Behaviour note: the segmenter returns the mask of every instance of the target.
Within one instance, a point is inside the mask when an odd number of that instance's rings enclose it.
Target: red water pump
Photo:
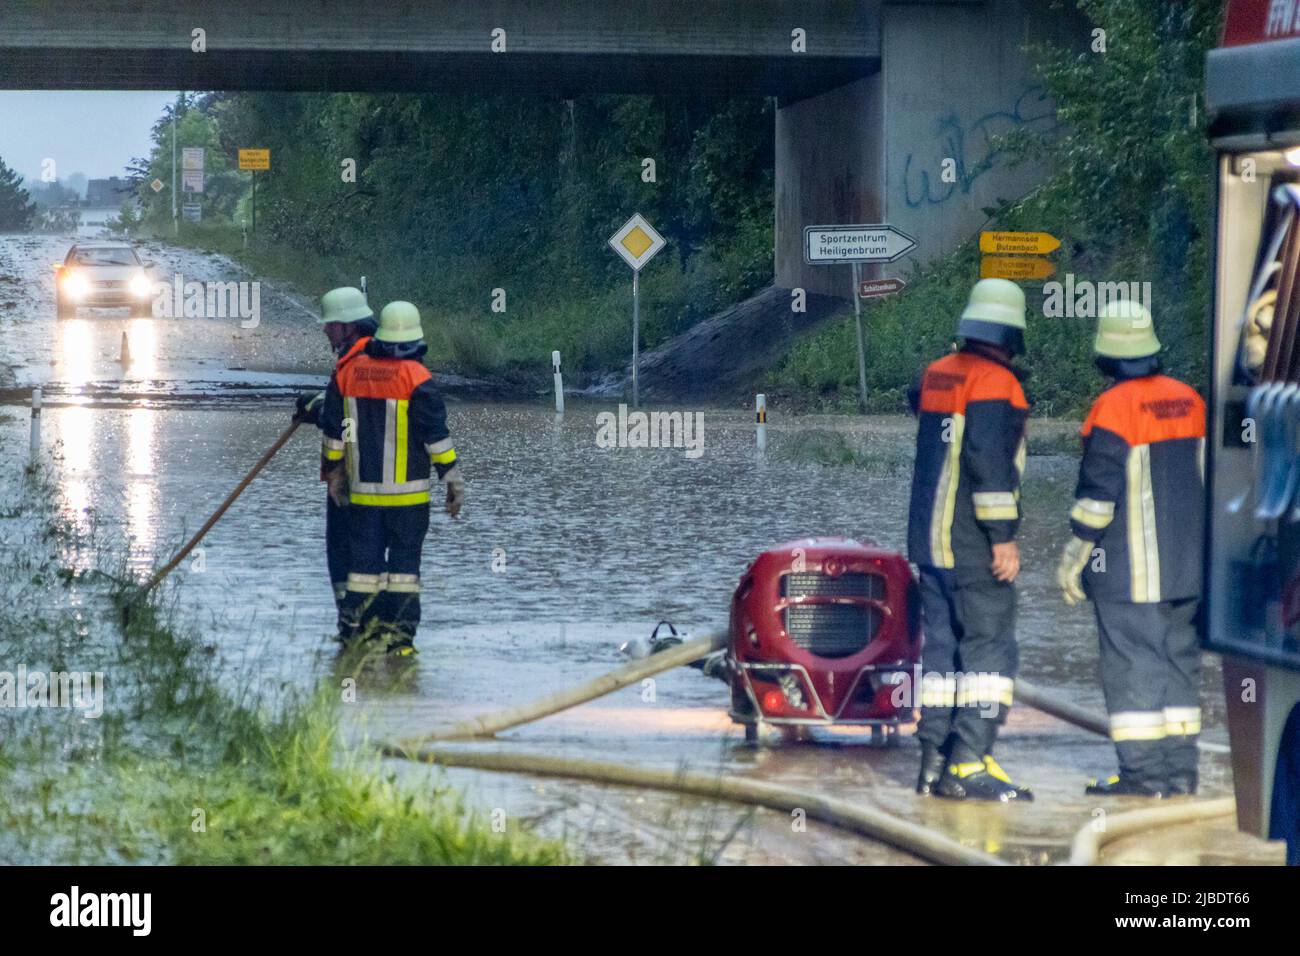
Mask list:
[[[732,599],[727,663],[731,681],[731,718],[746,727],[746,740],[757,740],[760,723],[770,724],[797,738],[814,726],[865,725],[883,737],[914,718],[911,687],[922,643],[916,584],[906,559],[896,553],[844,537],[798,539],[762,553],[744,573]]]

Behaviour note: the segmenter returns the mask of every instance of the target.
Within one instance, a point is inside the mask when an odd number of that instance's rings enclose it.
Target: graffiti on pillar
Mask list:
[[[969,123],[963,123],[955,113],[942,117],[937,124],[933,144],[922,156],[908,152],[903,168],[905,203],[911,208],[944,203],[959,191],[964,194],[969,193],[974,183],[993,168],[1000,154],[998,137],[1014,129],[1028,127],[1044,132],[1056,126],[1055,110],[1043,86],[1031,86],[1020,94],[1009,109],[990,112]],[[956,165],[954,181],[945,183],[934,173],[945,158],[952,158]]]

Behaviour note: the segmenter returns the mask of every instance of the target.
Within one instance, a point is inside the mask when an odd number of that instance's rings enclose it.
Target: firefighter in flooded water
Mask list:
[[[1029,407],[1013,357],[1024,352],[1025,298],[1020,287],[1005,279],[983,279],[974,286],[958,324],[959,350],[931,364],[909,397],[919,420],[908,529],[909,558],[918,565],[924,634],[918,735],[923,749],[917,792],[949,798],[1004,801],[1033,799],[1029,789],[1015,785],[992,757],[993,742],[1011,704],[1017,663],[1015,581],[1021,564],[1016,539],[1020,517],[1019,486],[1025,459],[1025,438]]]
[[[430,499],[434,473],[446,486],[445,511],[455,518],[464,501],[464,485],[446,422],[446,407],[421,359],[426,352],[419,312],[412,303],[397,301],[383,308],[375,336],[345,353],[328,388],[321,417],[323,465],[332,499],[348,507],[351,550],[342,608],[344,645],[360,640],[380,640],[391,655],[406,656],[415,653],[414,638],[420,619],[420,566],[423,541],[430,522]]]
[[[363,348],[365,343],[376,330],[377,324],[364,294],[356,288],[342,287],[330,291],[321,298],[322,311],[319,321],[339,362],[353,349]],[[350,545],[346,510],[327,493],[325,526],[327,567],[339,616],[338,622],[339,634],[343,633],[342,604],[346,591]],[[326,394],[322,392],[299,395],[294,416],[296,421],[318,426]],[[325,480],[325,471],[322,467],[321,480]]]
[[[1140,304],[1119,300],[1102,309],[1095,340],[1096,365],[1114,383],[1098,397],[1082,427],[1083,455],[1070,521],[1073,537],[1063,550],[1056,579],[1070,605],[1092,598],[1100,636],[1100,674],[1120,773],[1086,785],[1087,794],[1161,797],[1195,793],[1197,785],[1197,736],[1200,730],[1200,655],[1194,623],[1201,587],[1205,405],[1193,388],[1160,373],[1159,344],[1149,311]]]

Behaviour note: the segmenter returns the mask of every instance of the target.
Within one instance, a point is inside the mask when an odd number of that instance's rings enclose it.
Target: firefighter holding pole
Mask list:
[[[321,316],[318,320],[336,357],[336,367],[351,353],[363,349],[377,328],[377,322],[363,292],[353,287],[340,287],[327,292],[321,299]],[[346,507],[327,494],[325,520],[327,566],[337,611],[339,635],[343,635],[342,603],[346,593],[350,546]],[[326,394],[323,390],[315,394],[304,394],[298,398],[293,420],[319,427]],[[326,473],[322,468],[321,480],[326,481]]]
[[[1087,794],[1156,797],[1191,794],[1197,790],[1197,739],[1200,729],[1200,654],[1194,621],[1200,597],[1204,484],[1205,404],[1192,387],[1160,373],[1159,344],[1149,311],[1142,304],[1117,300],[1101,310],[1094,346],[1097,367],[1114,383],[1098,397],[1082,427],[1083,454],[1070,521],[1073,536],[1062,552],[1056,580],[1070,605],[1092,598],[1100,637],[1100,674],[1119,765],[1119,774],[1087,784]]]

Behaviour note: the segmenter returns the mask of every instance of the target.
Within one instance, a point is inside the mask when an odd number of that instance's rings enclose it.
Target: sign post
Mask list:
[[[174,236],[179,234],[179,224],[177,198],[177,166],[176,161],[177,139],[176,114],[175,108],[173,108],[171,118],[171,133],[172,185],[171,199]]]
[[[860,279],[860,264],[892,262],[908,254],[917,247],[915,240],[892,225],[883,224],[807,226],[804,231],[804,256],[806,264],[815,265],[851,264],[852,269],[853,297],[857,348],[860,410],[865,413],[867,406],[867,390],[865,360],[865,342],[860,299],[869,284]],[[904,284],[901,280],[896,280],[898,285],[887,290],[891,292],[900,290]]]
[[[251,217],[252,232],[256,233],[256,175],[257,171],[270,169],[270,150],[262,148],[241,148],[238,153],[239,169],[244,170],[250,170],[252,177]]]
[[[633,284],[632,363],[631,369],[632,403],[634,408],[639,405],[638,365],[639,361],[639,275],[641,270],[667,242],[641,215],[636,213],[608,239],[608,244],[633,269]]]
[[[861,298],[857,293],[860,288],[860,265],[855,260],[852,264],[854,315],[855,320],[859,385],[859,398],[860,410],[865,414],[866,410],[867,390],[865,359],[865,343],[861,312]]]

